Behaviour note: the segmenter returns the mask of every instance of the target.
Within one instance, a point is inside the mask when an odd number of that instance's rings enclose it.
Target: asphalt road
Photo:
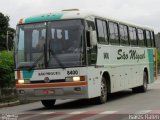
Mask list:
[[[92,103],[91,101],[87,100],[58,100],[56,103],[55,107],[52,109],[47,109],[42,106],[41,102],[38,102],[27,104],[15,106],[3,108],[0,109],[0,120],[7,120],[4,118],[15,118],[15,120],[68,120],[119,120],[160,120],[160,80],[158,80],[148,86],[148,91],[145,93],[134,93],[133,94],[131,90],[126,90],[116,93],[110,95],[108,100],[106,104],[98,105]]]

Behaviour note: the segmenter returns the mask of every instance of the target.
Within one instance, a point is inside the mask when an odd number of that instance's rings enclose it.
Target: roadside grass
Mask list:
[[[0,98],[0,104],[12,102],[14,102],[18,100],[18,97],[16,96],[11,96],[13,97],[8,97]]]

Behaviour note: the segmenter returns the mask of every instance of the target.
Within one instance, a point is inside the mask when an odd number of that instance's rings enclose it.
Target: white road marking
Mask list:
[[[66,118],[73,117],[76,115],[80,115],[81,113],[83,116],[83,112],[85,115],[85,113],[87,114],[89,112],[93,113],[91,112],[93,111],[74,111],[76,112],[72,112],[66,113],[68,112],[64,113],[62,111],[62,114],[58,116],[52,117],[54,118],[50,118],[47,120],[61,120]],[[98,114],[98,112],[93,115],[89,116],[88,116],[82,120],[91,120],[96,119],[98,120],[100,118],[111,115],[116,114],[122,114],[118,111],[102,111],[104,112],[99,112]],[[32,113],[33,115],[26,116],[21,118],[20,120],[32,119],[34,117],[38,117],[40,115],[44,115],[51,114],[55,115],[53,114],[57,115],[55,114],[59,112],[51,112],[47,111],[49,112],[43,112],[35,114],[37,113]],[[131,114],[146,114],[154,110],[140,110],[142,111],[138,111]],[[24,115],[28,113],[21,113],[22,115],[25,114]],[[128,117],[126,117],[126,120],[127,120]],[[126,113],[129,114],[131,113]]]
[[[72,115],[73,113],[73,115],[76,114],[80,114],[86,112],[84,111],[78,111],[69,113],[67,113]]]
[[[141,110],[143,111],[139,111],[133,114],[146,114],[152,111],[153,110]]]
[[[57,112],[43,112],[39,114],[44,115],[56,113]]]
[[[113,114],[119,111],[105,111],[98,114]]]
[[[93,116],[89,117],[88,117],[82,120],[94,120],[94,119],[98,120],[98,119],[103,117],[106,116],[119,112],[117,111],[103,111],[105,112],[101,112]]]
[[[62,116],[59,116],[52,118],[46,120],[61,120],[66,118],[71,117],[75,115],[77,115],[87,112],[85,111],[76,111],[74,112],[73,112],[62,114]]]

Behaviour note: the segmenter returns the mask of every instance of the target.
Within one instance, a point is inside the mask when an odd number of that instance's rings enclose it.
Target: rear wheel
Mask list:
[[[140,86],[139,90],[140,88],[140,92],[146,92],[147,90],[148,85],[147,84],[147,80],[148,78],[146,72],[144,72],[143,79],[143,84],[144,85]]]
[[[104,104],[107,100],[107,85],[105,77],[102,77],[101,82],[101,96],[100,96],[96,98],[96,102],[100,104]]]
[[[133,92],[146,92],[147,90],[148,84],[147,86],[148,82],[147,84],[148,77],[145,71],[143,74],[143,85],[132,89]]]
[[[55,104],[56,100],[54,99],[52,100],[41,100],[42,105],[47,108],[53,108]]]

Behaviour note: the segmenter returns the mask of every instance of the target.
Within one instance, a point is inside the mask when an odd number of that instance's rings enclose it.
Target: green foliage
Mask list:
[[[8,48],[9,50],[13,50],[13,45],[14,35],[16,31],[15,30],[15,29],[9,27],[7,31],[8,31]]]
[[[0,51],[0,88],[8,87],[12,87],[14,84],[14,63],[13,52],[2,51],[1,53]]]
[[[13,38],[15,31],[14,29],[9,27],[9,16],[6,16],[2,13],[0,13],[0,51],[8,49],[7,48],[7,41],[6,43],[8,37],[8,48],[11,50],[13,47]],[[7,38],[7,34],[8,32],[8,36]]]
[[[157,58],[158,66],[160,66],[160,50],[157,50]]]
[[[9,24],[9,17],[4,15],[3,13],[0,13],[0,50],[2,50],[6,49],[6,35]]]

